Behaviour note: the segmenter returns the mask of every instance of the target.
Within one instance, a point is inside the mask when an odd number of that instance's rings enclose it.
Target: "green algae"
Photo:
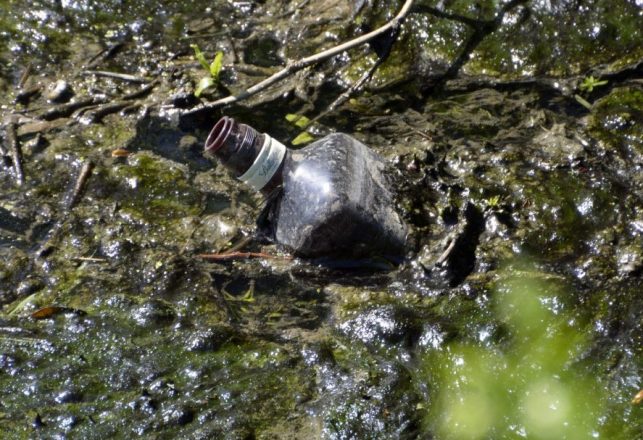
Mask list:
[[[129,156],[127,164],[116,164],[111,171],[116,180],[125,187],[118,195],[123,205],[122,209],[125,214],[138,221],[155,223],[186,216],[198,214],[200,210],[199,206],[194,204],[198,201],[198,194],[193,190],[189,181],[186,168],[166,161],[149,153],[144,152]]]
[[[590,129],[596,137],[618,153],[624,160],[635,161],[643,155],[643,131],[641,124],[643,113],[643,92],[640,88],[632,87],[614,89],[610,94],[598,100],[593,109]]]
[[[635,194],[640,153],[640,94],[636,85],[623,86],[619,77],[586,96],[594,104],[586,133],[582,109],[552,92],[520,86],[449,92],[417,102],[425,78],[440,74],[457,55],[470,30],[460,23],[412,13],[391,56],[371,83],[371,95],[355,97],[348,113],[328,117],[326,130],[345,126],[395,163],[401,205],[416,235],[407,262],[383,275],[332,272],[301,262],[263,260],[204,263],[195,254],[225,250],[250,231],[261,204],[222,171],[195,160],[204,132],[159,120],[156,110],[170,95],[190,86],[180,70],[192,60],[188,45],[195,41],[209,54],[223,49],[233,59],[228,41],[274,68],[284,59],[308,55],[360,31],[345,22],[354,5],[298,2],[284,19],[282,5],[254,3],[231,10],[228,2],[193,2],[170,5],[115,2],[79,3],[66,13],[77,22],[58,27],[31,14],[19,19],[22,3],[9,1],[12,13],[0,16],[0,58],[10,61],[0,67],[5,87],[13,89],[29,60],[47,81],[56,69],[66,74],[110,44],[128,40],[123,52],[101,68],[163,76],[163,86],[150,98],[151,116],[113,115],[98,124],[68,127],[44,135],[49,143],[41,152],[27,150],[27,188],[1,192],[2,209],[26,225],[0,220],[0,386],[5,392],[0,407],[0,428],[9,439],[62,436],[82,438],[448,438],[462,432],[447,423],[469,414],[463,429],[470,434],[518,435],[518,425],[546,424],[541,436],[574,436],[554,425],[568,416],[577,415],[570,426],[596,426],[601,438],[636,437],[638,408],[628,403],[640,387],[640,294],[640,203]],[[526,22],[514,15],[479,45],[464,71],[513,78],[533,75],[581,73],[600,63],[622,64],[636,61],[640,32],[633,3],[592,1],[576,12],[569,8],[582,2],[561,2],[552,11],[537,3]],[[471,273],[458,285],[449,288],[440,259],[465,228],[467,204],[480,211],[484,224]],[[374,61],[366,47],[310,72],[321,72],[315,82],[306,75],[295,80],[320,95],[314,105],[336,98],[331,67],[343,65],[342,80],[354,81]],[[279,133],[284,115],[304,104],[289,85],[255,109],[233,109],[243,117]],[[64,199],[82,162],[88,158],[97,165],[79,205],[66,211]],[[448,2],[450,11],[483,19],[493,18],[499,2]],[[101,88],[117,96],[127,85],[74,78],[77,91],[90,94]],[[49,254],[39,259],[33,254],[56,220],[63,223]],[[394,13],[393,5],[379,6],[357,20],[373,27]],[[37,308],[55,305],[75,309],[41,321],[29,318]],[[547,389],[566,399],[567,408],[555,414],[546,409]],[[257,80],[230,67],[228,80],[240,89]],[[537,396],[520,407],[507,393],[512,390]],[[522,283],[539,286],[539,303],[530,298]],[[14,188],[10,172],[0,171],[2,188]],[[264,36],[272,43],[269,54],[255,51]],[[520,327],[519,312],[533,312],[529,326]],[[537,262],[535,267],[514,262],[526,253]],[[133,153],[123,159],[110,157],[116,147]],[[455,404],[444,395],[465,396],[463,405]],[[499,306],[504,295],[514,299],[512,308]],[[519,278],[513,297],[506,278]],[[514,261],[505,274],[498,270],[503,261]],[[202,35],[191,30],[212,20]],[[562,26],[568,33],[559,39],[551,36]],[[253,242],[249,249],[273,252]],[[14,89],[0,100],[8,106]],[[579,26],[565,26],[572,16]]]

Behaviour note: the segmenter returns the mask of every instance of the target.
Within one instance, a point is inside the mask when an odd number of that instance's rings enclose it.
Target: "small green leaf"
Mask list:
[[[586,100],[577,94],[574,95],[574,96],[577,102],[586,108],[591,111],[592,109],[592,105]]]
[[[300,133],[291,143],[293,145],[299,145],[308,143],[314,140],[315,139],[310,133],[303,131],[305,132]]]
[[[500,202],[500,196],[498,195],[494,195],[496,196],[489,197],[486,201],[488,206],[492,208],[494,207],[498,207],[498,206]]]
[[[305,116],[301,115],[293,114],[287,114],[285,117],[288,121],[292,123],[296,126],[300,128],[304,128],[310,124],[310,119]]]
[[[210,68],[206,60],[204,55],[196,44],[191,44],[190,47],[194,50],[196,58],[203,67],[205,69],[209,72]]]
[[[213,62],[210,64],[209,69],[210,74],[212,78],[216,81],[218,81],[220,72],[222,68],[223,57],[223,53],[222,51],[218,51],[215,56]]]
[[[608,80],[602,80],[602,81],[597,79],[592,76],[589,76],[584,79],[582,83],[579,87],[580,89],[588,92],[591,93],[595,87],[602,86],[608,84]]]
[[[214,85],[214,81],[210,76],[206,76],[201,79],[198,84],[194,93],[195,96],[198,97],[202,94],[203,91],[210,87]]]

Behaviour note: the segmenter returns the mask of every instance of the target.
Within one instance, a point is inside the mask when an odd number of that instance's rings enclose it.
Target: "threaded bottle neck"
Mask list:
[[[238,123],[232,118],[225,116],[218,121],[211,131],[205,143],[204,155],[210,158],[215,158],[234,173],[235,177],[243,181],[257,190],[267,194],[282,183],[281,172],[286,151],[283,145],[266,134],[261,134],[248,125]]]

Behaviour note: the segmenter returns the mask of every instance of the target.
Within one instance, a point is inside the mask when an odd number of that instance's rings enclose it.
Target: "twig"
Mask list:
[[[87,262],[104,263],[110,261],[106,258],[92,257],[75,257],[71,259],[75,261]]]
[[[119,42],[101,51],[90,59],[86,67],[89,68],[93,68],[97,66],[103,62],[112,58],[125,46],[125,42]]]
[[[51,121],[41,121],[31,122],[20,126],[17,130],[18,136],[23,136],[32,134],[37,133],[47,132],[47,131],[62,127],[68,124],[70,120],[66,118],[61,118]]]
[[[32,64],[28,63],[26,67],[19,80],[18,86],[19,88],[23,88],[24,87],[32,72]]]
[[[31,99],[35,97],[41,93],[41,85],[36,85],[25,90],[21,90],[15,97],[14,102],[27,106]]]
[[[91,123],[95,123],[99,122],[106,116],[110,114],[116,113],[127,107],[131,105],[131,102],[119,101],[108,103],[103,105],[99,107],[94,110],[90,110],[85,113],[82,117],[82,122]]]
[[[303,128],[307,128],[320,119],[331,113],[350,98],[354,94],[361,89],[366,82],[368,82],[380,65],[384,63],[388,57],[394,44],[397,40],[399,28],[394,28],[391,36],[387,40],[386,44],[383,48],[376,61],[360,78],[357,82],[339,96],[323,111],[308,122]]]
[[[208,254],[198,254],[197,257],[209,260],[220,261],[226,260],[241,259],[259,258],[270,259],[284,259],[289,260],[293,258],[290,256],[281,256],[260,252],[226,252],[228,253]]]
[[[422,4],[419,4],[413,7],[413,12],[418,13],[428,13],[437,17],[461,22],[475,28],[481,23],[481,20],[478,20],[458,14],[450,13],[437,8]]]
[[[505,14],[514,8],[529,1],[527,0],[513,0],[504,5],[492,20],[481,20],[475,19],[461,15],[449,13],[426,5],[418,5],[413,8],[413,12],[426,13],[442,18],[461,22],[471,27],[473,31],[467,40],[462,46],[459,56],[452,63],[447,71],[442,77],[442,81],[456,77],[461,67],[468,61],[471,54],[483,40],[486,36],[497,30],[501,25]]]
[[[64,104],[62,104],[49,109],[40,116],[41,119],[47,120],[51,120],[70,116],[75,111],[82,108],[103,103],[107,101],[107,98],[99,97],[91,97]]]
[[[291,15],[300,10],[309,3],[310,0],[303,0],[293,8],[275,17],[276,19],[280,19],[285,18]]]
[[[132,100],[140,98],[144,96],[150,92],[160,83],[159,79],[156,79],[151,82],[143,87],[139,90],[122,96],[121,99],[126,100]]]
[[[234,252],[239,251],[255,239],[255,235],[250,235],[242,238],[229,248],[221,253],[224,254],[229,254]]]
[[[76,180],[73,190],[71,194],[67,200],[66,207],[69,211],[77,204],[84,191],[86,187],[87,182],[92,173],[95,166],[93,162],[89,160],[84,162],[79,174]]]
[[[16,129],[16,124],[14,121],[10,121],[6,127],[6,133],[10,151],[13,163],[17,186],[21,186],[24,182],[24,174],[22,160],[22,153],[20,144],[17,136]]]
[[[141,83],[147,83],[149,80],[145,78],[132,75],[119,73],[115,72],[105,71],[89,70],[85,70],[80,73],[86,75],[93,75],[112,78],[130,82]]]
[[[310,56],[302,58],[296,61],[287,63],[287,66],[276,73],[235,96],[229,96],[207,104],[194,108],[186,113],[189,114],[201,111],[205,109],[214,109],[244,100],[264,90],[275,83],[307,67],[318,63],[350,49],[366,43],[374,38],[400,26],[413,4],[413,0],[406,0],[397,15],[391,20],[379,28],[373,31],[339,45]]]
[[[43,258],[50,254],[53,248],[51,244],[59,235],[65,221],[69,217],[71,209],[77,204],[85,189],[88,179],[91,175],[94,165],[92,161],[85,161],[75,182],[73,189],[64,204],[66,209],[61,219],[56,222],[49,231],[43,241],[43,244],[36,250],[35,254],[37,258]]]
[[[445,262],[451,254],[453,250],[455,247],[456,242],[456,238],[454,236],[445,250],[439,257],[435,262],[435,266],[438,266]]]

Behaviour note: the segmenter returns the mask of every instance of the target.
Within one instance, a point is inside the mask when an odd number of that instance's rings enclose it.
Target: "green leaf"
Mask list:
[[[291,143],[293,145],[299,145],[308,143],[314,140],[315,139],[310,133],[303,131],[305,132],[300,133]]]
[[[204,55],[196,44],[191,44],[190,47],[194,50],[196,58],[203,67],[205,69],[208,71],[210,70],[209,66],[206,60]]]
[[[592,76],[590,76],[585,78],[579,88],[590,93],[592,92],[595,87],[602,86],[608,84],[608,80],[602,80],[602,81],[597,79]]]
[[[300,128],[304,128],[310,124],[310,119],[305,116],[301,115],[293,114],[287,114],[285,117],[288,121],[292,123],[296,126]]]
[[[202,94],[203,91],[210,87],[214,85],[214,80],[209,76],[204,76],[199,82],[194,93],[195,96],[198,97]]]
[[[592,104],[591,104],[586,100],[577,94],[575,94],[574,97],[578,103],[585,107],[586,108],[591,111],[592,109]]]
[[[212,78],[216,81],[218,81],[220,72],[222,68],[223,57],[223,53],[222,51],[218,51],[209,67],[209,71]]]

